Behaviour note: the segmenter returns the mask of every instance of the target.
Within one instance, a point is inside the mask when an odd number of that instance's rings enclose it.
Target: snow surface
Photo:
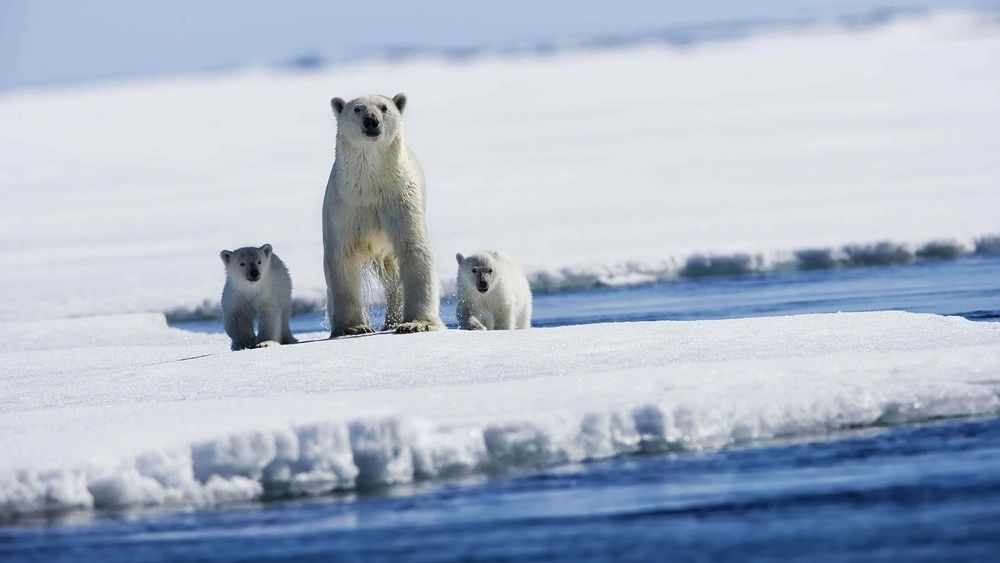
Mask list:
[[[997,233],[996,212],[1000,205],[1000,29],[995,20],[973,15],[943,14],[862,30],[822,28],[681,49],[649,44],[622,50],[554,52],[551,56],[487,57],[460,63],[428,59],[324,68],[312,73],[265,70],[0,95],[0,320],[20,320],[110,313],[215,310],[223,280],[218,250],[269,241],[289,266],[298,297],[314,308],[324,303],[319,210],[333,154],[335,123],[329,108],[330,97],[407,91],[407,140],[423,161],[429,180],[429,228],[443,282],[454,282],[454,253],[499,248],[519,259],[539,289],[646,282],[677,274],[767,268],[795,259],[807,266],[838,264],[845,244],[894,240],[905,247],[947,238],[968,251],[974,237]],[[874,252],[896,260],[898,247],[890,245]],[[820,249],[798,260],[795,250]]]
[[[28,350],[6,347],[0,353],[5,370],[0,413],[0,518],[74,508],[138,506],[198,506],[255,499],[265,495],[309,495],[371,486],[481,474],[646,451],[674,451],[724,447],[769,438],[821,435],[840,429],[893,424],[951,416],[1000,414],[1000,325],[932,315],[881,312],[706,321],[602,324],[508,332],[452,331],[403,336],[385,334],[231,353],[223,335],[193,334],[170,328],[156,315],[1,324],[4,342],[30,329]]]
[[[944,14],[867,30],[788,33],[682,50],[646,45],[619,51],[575,51],[543,57],[483,58],[463,64],[431,60],[339,67],[308,73],[262,71],[0,95],[0,518],[77,508],[133,506],[198,506],[497,472],[644,451],[698,450],[868,426],[1000,412],[1000,325],[905,313],[840,314],[719,321],[607,324],[497,333],[444,332],[405,336],[377,335],[230,354],[225,335],[194,334],[168,327],[163,315],[216,309],[224,278],[218,250],[269,241],[290,268],[300,303],[323,304],[319,210],[335,140],[329,97],[407,91],[407,139],[423,160],[430,182],[429,227],[443,281],[453,279],[453,253],[496,247],[516,256],[541,289],[647,282],[667,276],[777,267],[790,256],[807,266],[875,262],[913,255],[921,242],[955,240],[932,247],[938,255],[972,247],[974,237],[997,232],[1000,122],[1000,30],[994,21]]]

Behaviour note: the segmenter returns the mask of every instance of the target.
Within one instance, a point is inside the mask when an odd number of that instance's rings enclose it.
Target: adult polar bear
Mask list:
[[[362,280],[366,267],[371,265],[385,287],[386,315],[383,330],[395,329],[398,334],[444,329],[439,313],[438,283],[425,223],[426,187],[423,172],[414,154],[407,148],[402,135],[402,113],[407,99],[402,93],[391,98],[374,95],[346,101],[333,97],[331,104],[338,123],[335,160],[327,186],[323,207],[324,264],[328,294],[328,315],[332,337],[373,332],[363,301]]]

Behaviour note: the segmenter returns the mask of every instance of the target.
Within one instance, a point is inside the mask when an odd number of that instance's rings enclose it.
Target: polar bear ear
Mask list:
[[[220,257],[223,263],[227,265],[228,265],[230,260],[232,256],[232,252],[228,250],[222,250],[220,253]]]
[[[264,253],[265,257],[270,257],[272,254],[272,246],[269,244],[265,244],[259,248]]]
[[[457,253],[456,256],[457,263],[461,266],[464,260],[464,256],[460,253]]]
[[[346,104],[344,100],[338,97],[334,97],[331,101],[331,106],[335,114],[339,115],[343,110]]]
[[[397,108],[400,113],[402,113],[407,101],[405,94],[401,93],[397,93],[392,99]]]

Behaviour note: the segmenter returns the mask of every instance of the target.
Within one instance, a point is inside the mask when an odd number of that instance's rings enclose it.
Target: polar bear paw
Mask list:
[[[254,348],[264,348],[281,346],[280,342],[273,340],[268,340],[259,343],[254,346]]]
[[[422,321],[418,320],[416,321],[412,321],[400,323],[395,330],[395,334],[404,334],[442,330],[444,327],[439,321]]]
[[[353,336],[374,333],[375,331],[372,327],[366,324],[359,324],[355,325],[349,326],[335,332],[332,337],[349,336]]]

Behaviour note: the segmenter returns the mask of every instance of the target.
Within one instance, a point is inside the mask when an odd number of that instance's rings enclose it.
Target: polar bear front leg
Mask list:
[[[391,208],[384,226],[389,236],[399,263],[400,276],[403,288],[403,320],[396,329],[396,334],[440,330],[444,328],[439,312],[438,284],[434,270],[434,259],[428,243],[426,230],[423,220],[423,211],[415,206],[405,205]]]
[[[441,330],[445,327],[440,319],[437,281],[434,271],[433,258],[429,248],[420,244],[418,248],[411,247],[406,250],[408,255],[400,260],[401,265],[400,272],[403,289],[403,321],[396,328],[396,334]]]
[[[346,254],[328,246],[325,255],[325,269],[328,293],[327,307],[331,330],[331,338],[348,335],[366,334],[374,332],[368,321],[366,312],[363,305],[362,290],[363,261],[356,253]]]
[[[236,351],[252,348],[256,342],[256,336],[254,332],[254,312],[245,305],[228,308],[224,308],[224,325],[226,333],[231,337],[231,350]]]
[[[275,303],[264,301],[260,307],[259,327],[255,347],[279,345],[282,338],[282,320],[280,307]]]
[[[516,328],[515,313],[509,306],[508,308],[495,317],[494,326],[494,330],[512,330]]]
[[[465,321],[462,325],[466,330],[489,330],[488,327],[475,316],[471,314]]]
[[[474,315],[470,306],[465,301],[460,298],[456,312],[456,316],[459,323],[459,327],[465,330],[488,330],[486,326]]]
[[[517,316],[515,328],[518,329],[527,329],[531,328],[531,318],[532,308],[530,302],[522,307]]]

